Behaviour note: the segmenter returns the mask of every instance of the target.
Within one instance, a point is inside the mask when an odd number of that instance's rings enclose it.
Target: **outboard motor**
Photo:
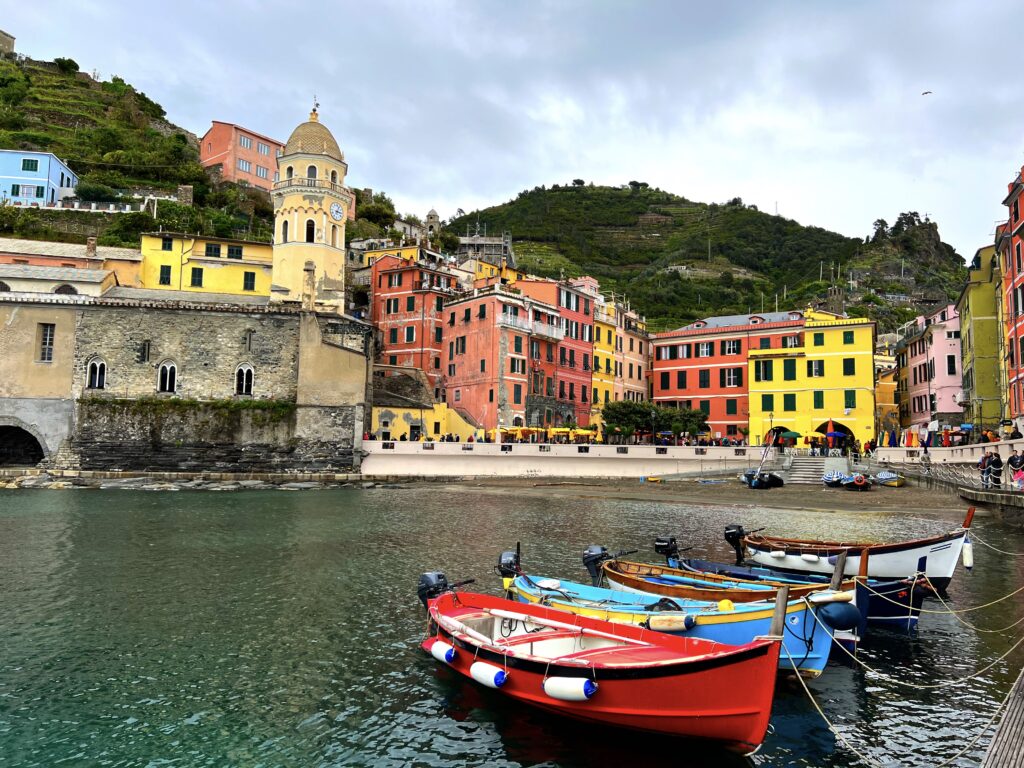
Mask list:
[[[520,574],[521,570],[521,559],[519,549],[504,551],[500,554],[496,569],[499,575],[503,578],[514,578]]]
[[[442,572],[438,571],[424,573],[420,575],[417,590],[418,596],[425,609],[427,606],[428,601],[441,595],[450,588],[446,575]]]
[[[671,565],[671,559],[678,559],[679,555],[679,548],[675,537],[658,537],[654,543],[654,549],[657,554],[663,555],[666,559],[666,563]]]
[[[732,524],[725,527],[724,537],[727,542],[732,546],[736,553],[736,566],[742,565],[744,560],[744,550],[743,539],[746,533],[742,525]]]
[[[593,587],[600,586],[602,577],[601,564],[607,560],[611,559],[607,547],[596,545],[589,545],[584,552],[582,561],[588,572],[592,580]]]

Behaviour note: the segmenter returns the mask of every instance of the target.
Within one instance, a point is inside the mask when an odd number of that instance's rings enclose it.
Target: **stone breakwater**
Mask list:
[[[326,476],[300,479],[293,476],[270,476],[263,478],[233,479],[218,475],[207,477],[181,477],[163,478],[155,476],[110,477],[55,474],[45,473],[8,477],[0,477],[0,489],[46,489],[59,490],[82,489],[156,491],[202,490],[209,491],[276,490],[292,491],[340,488],[350,487],[363,489],[399,487],[393,484],[364,481],[357,475]]]

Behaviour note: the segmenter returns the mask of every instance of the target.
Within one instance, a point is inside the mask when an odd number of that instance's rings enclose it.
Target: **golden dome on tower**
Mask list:
[[[310,114],[310,120],[296,127],[288,139],[284,151],[284,155],[289,155],[297,153],[312,154],[324,154],[344,163],[344,157],[337,142],[330,131],[320,122],[318,112],[314,109]]]

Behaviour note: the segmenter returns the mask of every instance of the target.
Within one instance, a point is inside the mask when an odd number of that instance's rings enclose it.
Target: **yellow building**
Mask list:
[[[421,247],[415,244],[388,247],[374,248],[363,251],[363,266],[370,266],[379,259],[389,255],[399,257],[406,261],[414,261],[418,259],[420,253]]]
[[[475,441],[483,438],[483,432],[465,419],[457,412],[444,403],[433,403],[431,407],[391,406],[373,406],[372,411],[371,433],[376,440],[401,440],[403,436],[408,441],[432,440],[437,441],[441,436],[450,434],[457,436],[460,442],[465,442],[472,436]]]
[[[267,243],[164,232],[143,234],[141,240],[142,265],[141,270],[141,288],[228,294],[268,296],[270,292],[273,261],[273,246]]]
[[[272,197],[275,213],[275,244],[273,250],[273,283],[270,294],[272,302],[301,302],[308,296],[323,307],[332,306],[339,311],[344,311],[346,258],[345,231],[347,211],[350,199],[344,186],[347,167],[342,151],[331,133],[320,121],[314,108],[308,121],[299,125],[292,133],[278,162],[280,180],[274,183]]]
[[[475,280],[490,280],[495,279],[502,284],[511,285],[517,281],[528,278],[527,272],[512,268],[503,260],[499,266],[477,258],[465,260],[460,265],[461,269],[472,272]]]
[[[876,426],[878,430],[890,431],[895,429],[898,433],[900,429],[899,407],[896,401],[897,380],[898,370],[894,363],[892,366],[879,369],[877,375],[877,381],[875,389],[876,409]]]
[[[749,404],[749,427],[752,438],[756,440],[773,428],[797,432],[803,437],[825,432],[831,420],[833,431],[846,433],[860,444],[875,438],[875,370],[874,365],[875,327],[873,322],[862,318],[841,318],[834,315],[808,310],[800,333],[786,346],[750,350],[748,360]]]
[[[616,331],[615,306],[612,302],[603,304],[595,304],[594,321],[594,340],[592,386],[593,391],[591,417],[591,424],[600,427],[603,423],[601,416],[602,404],[614,401],[615,369],[615,339]]]

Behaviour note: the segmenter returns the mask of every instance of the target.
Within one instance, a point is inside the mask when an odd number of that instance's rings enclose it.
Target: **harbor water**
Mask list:
[[[732,554],[721,533],[729,522],[802,536],[912,538],[956,527],[965,510],[956,497],[928,516],[869,511],[829,513],[618,500],[553,488],[548,496],[490,489],[406,488],[293,492],[0,491],[0,766],[463,766],[728,765],[745,763],[691,744],[573,723],[502,700],[500,695],[453,677],[419,649],[427,621],[414,593],[419,572],[440,568],[452,579],[477,578],[474,588],[497,594],[501,587],[492,570],[500,551],[522,541],[525,567],[532,573],[585,581],[579,555],[588,543],[641,550],[640,557],[656,560],[651,545],[656,535],[674,535],[694,553],[728,560]],[[809,686],[827,715],[858,750],[882,765],[934,766],[964,748],[989,720],[1024,661],[1020,651],[959,687],[943,689],[896,687],[856,666],[833,663]],[[907,684],[920,685],[969,676],[1006,651],[1024,630],[1024,623],[1000,634],[977,629],[1005,627],[1024,615],[1023,592],[988,610],[962,615],[974,628],[947,614],[925,614],[916,639],[878,633],[862,646],[860,659]],[[852,766],[865,764],[836,740],[797,683],[779,682],[771,734],[752,764],[764,766]],[[1008,558],[976,544],[974,573],[958,570],[950,590],[952,605],[961,608],[990,601],[1024,585],[1024,558]],[[1024,552],[1024,537],[981,514],[974,523],[984,540],[1010,552]],[[990,739],[989,733],[954,765],[977,765]]]

